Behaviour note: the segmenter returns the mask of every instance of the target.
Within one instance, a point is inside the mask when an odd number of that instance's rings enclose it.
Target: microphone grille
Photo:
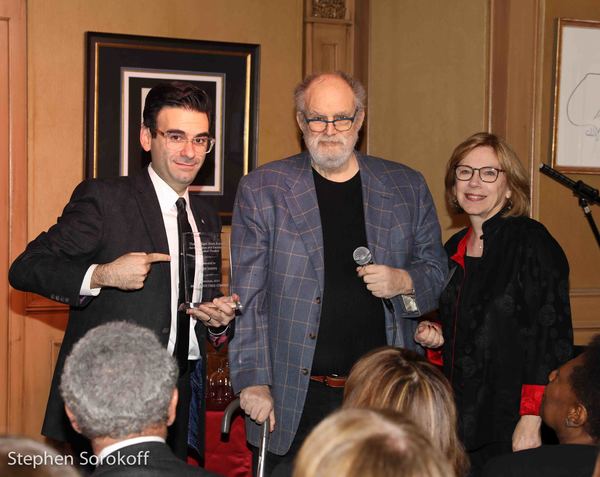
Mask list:
[[[362,246],[356,248],[353,253],[353,259],[357,264],[362,266],[370,264],[372,261],[372,256],[370,250],[366,247]]]

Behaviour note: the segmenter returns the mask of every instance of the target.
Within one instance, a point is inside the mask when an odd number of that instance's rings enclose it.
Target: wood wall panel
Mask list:
[[[600,300],[600,288],[587,287],[585,288],[571,288],[570,293],[572,312],[575,318],[574,323],[574,329],[575,335],[579,344],[587,343],[594,335],[600,333],[600,326],[598,313]]]
[[[450,2],[443,0],[378,0],[370,2],[369,99],[367,117],[369,122],[368,139],[368,153],[393,161],[401,162],[422,172],[432,193],[442,228],[443,239],[447,239],[465,223],[461,218],[450,213],[445,204],[443,180],[446,164],[454,147],[471,134],[486,129],[488,121],[487,102],[488,74],[489,0]]]
[[[6,271],[10,262],[22,249],[26,241],[27,193],[27,147],[26,44],[26,2],[22,0],[3,0],[0,4],[0,221],[3,225],[0,229],[0,387],[3,391],[0,395],[0,432],[20,432],[22,428],[23,364],[25,335],[23,318],[25,298],[23,294],[15,293],[9,288]]]
[[[7,179],[9,159],[9,100],[9,81],[7,73],[9,69],[9,28],[7,19],[0,18],[0,193],[4,199],[3,203],[8,204],[6,194],[8,194],[9,188]],[[0,341],[2,345],[0,349],[0,388],[8,389],[8,346],[3,346],[8,343],[8,299],[6,295],[9,289],[5,279],[0,279],[0,302],[1,306],[0,327]],[[0,393],[0,433],[7,431],[8,403],[8,393]],[[8,228],[2,227],[0,231],[0,261],[6,268],[8,259],[6,255],[9,241]],[[6,215],[7,211],[6,206],[1,206],[0,211],[2,223],[8,223]],[[5,12],[0,12],[0,17],[7,16]]]
[[[313,15],[313,0],[305,0],[304,27],[304,75],[322,72],[328,72],[340,70],[354,75],[354,63],[358,49],[354,43],[355,19],[355,1],[361,2],[361,0],[344,0],[345,13],[344,18],[324,18]]]
[[[600,20],[600,11],[596,0],[491,0],[491,22],[492,30],[490,86],[490,129],[506,137],[515,149],[531,173],[532,216],[544,224],[562,247],[570,263],[570,293],[576,344],[585,344],[594,333],[600,333],[600,272],[600,251],[577,202],[570,191],[539,172],[539,164],[551,162],[551,154],[556,35],[556,20],[560,17]],[[600,175],[568,175],[574,180],[582,179],[594,187],[600,188]],[[596,206],[593,211],[600,215]]]

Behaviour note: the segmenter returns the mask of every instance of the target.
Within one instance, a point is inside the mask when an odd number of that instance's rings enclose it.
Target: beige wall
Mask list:
[[[258,162],[262,164],[299,151],[291,93],[302,74],[302,0],[90,0],[28,0],[29,190],[29,238],[33,237],[54,223],[74,187],[85,176],[83,163],[85,32],[92,31],[261,44]]]
[[[456,229],[451,229],[451,219],[444,203],[443,177],[445,164],[453,148],[469,135],[486,128],[486,113],[488,0],[474,0],[454,2],[443,0],[377,0],[371,2],[371,43],[369,63],[369,153],[406,164],[423,172],[434,197],[445,239]]]

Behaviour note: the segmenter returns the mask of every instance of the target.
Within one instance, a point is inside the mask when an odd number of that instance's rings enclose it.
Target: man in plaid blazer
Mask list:
[[[259,445],[259,423],[270,417],[271,432],[266,472],[291,468],[291,462],[306,435],[323,417],[342,403],[344,381],[352,365],[363,353],[387,344],[415,349],[418,345],[413,340],[418,316],[436,308],[447,269],[435,208],[423,175],[401,164],[361,154],[354,149],[364,117],[364,88],[347,74],[339,73],[309,76],[295,90],[297,117],[308,152],[262,166],[240,180],[234,211],[231,237],[232,285],[245,305],[229,348],[232,383],[248,416],[247,429],[249,443]],[[356,267],[352,252],[361,245],[369,248],[374,263]]]

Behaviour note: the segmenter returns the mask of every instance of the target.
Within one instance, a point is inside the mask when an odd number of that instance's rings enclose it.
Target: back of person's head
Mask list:
[[[594,336],[582,355],[582,363],[574,367],[570,376],[571,385],[574,393],[578,401],[585,407],[587,414],[587,420],[584,427],[588,434],[593,438],[596,443],[600,443],[600,333]]]
[[[465,474],[468,467],[468,460],[457,435],[457,414],[452,392],[449,382],[437,368],[415,352],[405,349],[388,346],[374,350],[364,356],[353,366],[345,386],[343,408],[354,408],[388,409],[402,412],[423,430],[428,436],[433,445],[445,455],[453,465],[458,475]]]
[[[71,466],[73,459],[71,456],[64,456],[59,454],[55,450],[44,444],[25,437],[15,436],[2,436],[0,439],[0,476],[5,477],[76,477],[80,475],[75,468]]]
[[[73,415],[82,434],[89,438],[109,437],[115,439],[138,434],[155,426],[166,425],[168,418],[168,411],[176,386],[178,370],[175,360],[161,344],[153,332],[140,326],[125,322],[111,322],[93,329],[77,342],[66,360],[60,383],[60,391],[67,408]]]
[[[335,476],[340,477],[390,477],[394,476],[413,477],[451,477],[455,475],[451,466],[440,452],[436,450],[418,427],[399,413],[385,410],[351,409],[344,409],[334,413],[322,421],[309,435],[302,446],[294,464],[293,477]]]
[[[161,109],[167,107],[180,108],[206,114],[210,124],[211,118],[212,103],[206,92],[194,84],[180,81],[173,81],[160,83],[152,88],[148,93],[146,97],[143,113],[143,125],[149,129],[153,137],[156,137],[156,125],[157,117]]]

